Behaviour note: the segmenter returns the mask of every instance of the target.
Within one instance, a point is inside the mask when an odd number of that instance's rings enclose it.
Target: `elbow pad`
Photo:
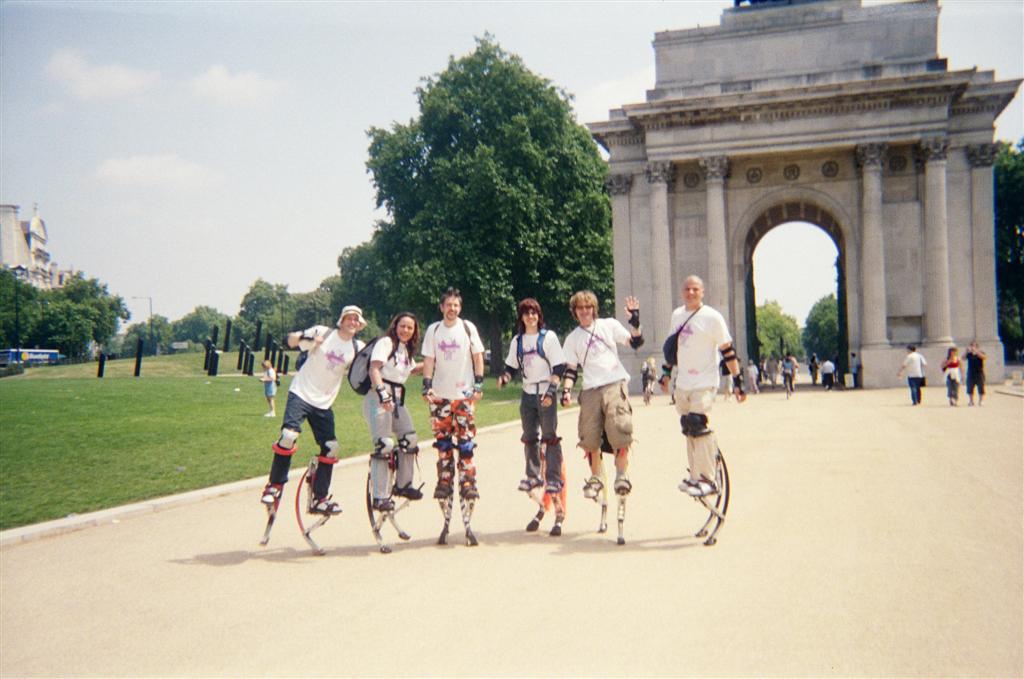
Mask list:
[[[564,379],[571,379],[575,383],[578,378],[578,372],[576,368],[564,368]]]
[[[565,375],[566,371],[566,367],[564,363],[559,363],[551,368],[551,373],[561,378]]]
[[[629,341],[630,345],[633,349],[637,349],[643,345],[645,340],[641,334],[636,336],[631,336]]]

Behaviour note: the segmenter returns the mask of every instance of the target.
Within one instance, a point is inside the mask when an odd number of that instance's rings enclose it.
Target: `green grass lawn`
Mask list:
[[[202,371],[202,353],[144,358],[141,377],[133,378],[134,360],[108,361],[105,378],[96,379],[96,364],[29,369],[24,375],[0,380],[0,530],[267,474],[271,459],[271,445],[277,438],[291,376],[283,376],[277,398],[278,418],[263,418],[267,406],[257,377],[239,377],[230,354],[222,355],[220,377],[208,378]],[[345,385],[333,408],[343,457],[369,452],[371,445],[362,412],[362,398]],[[477,415],[478,427],[518,419],[518,392],[512,388],[499,392],[489,378]],[[415,376],[409,380],[409,406],[421,441],[431,439],[426,406],[419,400],[420,380]],[[294,465],[304,465],[316,446],[306,427]]]

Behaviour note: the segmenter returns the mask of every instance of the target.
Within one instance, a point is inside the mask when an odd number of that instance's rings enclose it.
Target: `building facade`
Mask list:
[[[907,343],[917,344],[936,368],[949,346],[978,341],[989,356],[989,375],[1003,375],[1002,346],[997,333],[993,202],[994,120],[1014,97],[1021,81],[997,81],[993,71],[951,70],[937,52],[939,8],[936,0],[865,6],[858,0],[780,0],[724,10],[718,26],[655,34],[656,83],[643,102],[611,110],[609,120],[588,126],[609,154],[609,189],[612,196],[616,299],[635,293],[645,304],[645,324],[657,340],[669,335],[668,319],[686,274],[704,278],[707,302],[725,314],[743,357],[757,355],[751,256],[759,240],[775,226],[796,220],[816,224],[833,238],[840,256],[840,312],[845,311],[846,340],[863,364],[863,384],[868,387],[894,386]]]
[[[63,287],[65,281],[75,273],[70,270],[60,270],[47,249],[48,237],[45,222],[38,216],[38,210],[34,208],[32,218],[28,221],[19,220],[19,207],[15,205],[0,205],[0,261],[3,267],[14,271],[18,277],[40,289],[47,289]]]

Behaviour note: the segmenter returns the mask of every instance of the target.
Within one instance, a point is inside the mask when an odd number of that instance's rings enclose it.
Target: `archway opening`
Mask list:
[[[834,361],[840,374],[848,370],[848,338],[842,233],[830,214],[807,205],[800,205],[798,209],[786,209],[784,214],[772,214],[776,209],[766,211],[756,222],[747,239],[747,353],[758,362],[792,352],[805,361],[814,353],[821,362],[827,357]]]

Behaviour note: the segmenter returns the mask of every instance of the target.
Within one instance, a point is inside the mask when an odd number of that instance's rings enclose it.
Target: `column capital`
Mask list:
[[[946,159],[949,145],[949,137],[941,136],[924,137],[918,146],[923,162],[929,162]]]
[[[881,170],[886,151],[889,146],[885,143],[868,143],[855,146],[856,161],[858,166],[863,170],[868,168]]]
[[[727,156],[722,155],[720,156],[709,156],[698,159],[698,163],[705,180],[725,180],[729,175],[730,167],[730,163]]]
[[[969,145],[965,147],[969,164],[972,168],[985,167],[989,167],[993,165],[996,157],[1002,145],[998,143],[986,143],[984,144]]]
[[[611,195],[628,195],[631,189],[633,178],[632,174],[610,174],[605,181],[605,185]]]
[[[675,174],[675,167],[671,161],[657,161],[648,163],[645,169],[646,181],[651,184],[662,183],[670,185],[674,182]]]

